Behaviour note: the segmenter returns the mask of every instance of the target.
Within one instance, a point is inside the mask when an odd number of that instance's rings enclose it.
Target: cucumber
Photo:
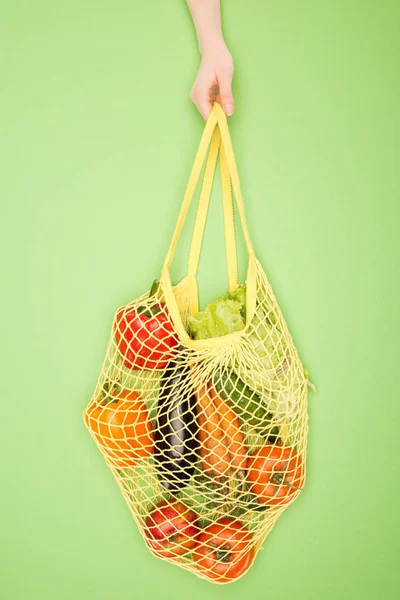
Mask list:
[[[268,442],[275,443],[278,441],[279,429],[276,425],[272,427],[273,414],[266,408],[265,404],[257,393],[249,387],[233,372],[227,369],[223,369],[215,372],[213,379],[213,384],[216,391],[224,400],[228,401],[245,423],[252,427],[256,432],[266,438]]]

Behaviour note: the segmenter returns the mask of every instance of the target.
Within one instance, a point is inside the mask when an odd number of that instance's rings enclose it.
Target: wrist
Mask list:
[[[209,31],[203,36],[199,37],[198,41],[199,49],[202,58],[206,59],[210,57],[214,57],[227,54],[229,52],[222,35],[221,31],[215,30],[217,31]]]

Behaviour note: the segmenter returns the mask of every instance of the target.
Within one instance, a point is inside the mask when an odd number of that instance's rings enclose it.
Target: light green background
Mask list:
[[[270,278],[303,359],[320,391],[310,395],[309,479],[301,498],[281,517],[248,576],[228,587],[213,586],[152,557],[144,546],[118,488],[81,421],[81,412],[91,396],[103,358],[115,307],[141,294],[160,271],[203,124],[187,97],[199,63],[194,34],[184,2],[146,0],[83,1],[3,0],[0,13],[1,79],[1,194],[2,228],[1,457],[0,596],[2,600],[229,599],[257,598],[279,600],[393,599],[399,595],[399,262],[399,10],[397,0],[224,1],[225,34],[236,59],[235,92],[237,111],[230,121],[253,242]],[[200,270],[205,300],[224,290],[223,260],[213,260],[223,247],[216,203]]]

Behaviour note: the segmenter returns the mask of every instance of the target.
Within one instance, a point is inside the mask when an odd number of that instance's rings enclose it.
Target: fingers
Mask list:
[[[205,121],[208,119],[212,106],[212,102],[210,98],[209,91],[208,89],[200,89],[192,88],[192,89],[189,95],[190,98],[195,105]]]
[[[216,87],[214,86],[211,88],[193,88],[189,95],[190,98],[197,108],[205,121],[207,120],[211,111],[214,102],[216,101],[221,104],[227,116],[232,115],[234,110],[234,101],[230,87],[226,88],[230,91],[225,92],[219,87],[219,91],[215,92]]]
[[[234,102],[232,90],[233,69],[222,68],[218,71],[217,75],[219,86],[219,91],[220,101],[223,108],[227,116],[232,115],[234,110]]]
[[[208,119],[210,112],[215,101],[219,102],[228,116],[232,114],[234,109],[234,102],[232,92],[232,82],[234,69],[231,55],[227,52],[224,57],[218,56],[205,59],[203,58],[193,86],[189,95],[190,98],[201,114],[204,120]]]

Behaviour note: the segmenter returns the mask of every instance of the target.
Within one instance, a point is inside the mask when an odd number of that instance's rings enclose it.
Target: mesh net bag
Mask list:
[[[170,248],[158,282],[151,291],[117,310],[104,364],[93,396],[84,413],[84,420],[115,478],[149,549],[157,556],[179,565],[212,582],[227,583],[235,580],[248,570],[264,540],[280,515],[296,498],[304,486],[307,432],[307,377],[264,271],[255,256],[247,228],[237,172],[225,115],[221,107],[215,104],[205,128],[190,178]],[[199,310],[196,276],[212,185],[219,156],[229,288],[232,297],[240,289],[245,297],[241,311],[243,326],[228,334],[197,339],[190,335],[190,320]],[[204,164],[205,168],[189,257],[187,276],[174,287],[170,281],[170,264]],[[249,256],[246,282],[239,287],[238,278],[232,187]]]

